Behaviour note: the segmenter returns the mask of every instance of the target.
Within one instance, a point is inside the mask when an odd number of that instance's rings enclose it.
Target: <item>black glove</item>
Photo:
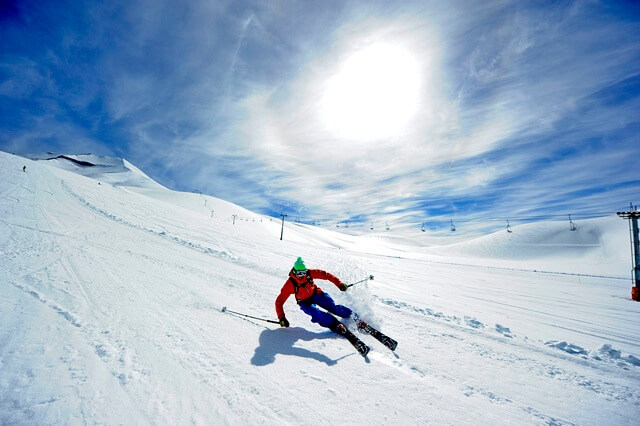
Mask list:
[[[347,291],[348,287],[344,283],[340,283],[341,284],[337,287],[341,290],[339,291]]]
[[[290,326],[289,321],[283,316],[279,321],[280,326],[286,328]]]

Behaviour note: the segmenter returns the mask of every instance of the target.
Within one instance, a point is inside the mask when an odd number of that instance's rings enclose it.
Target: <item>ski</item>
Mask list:
[[[370,348],[354,334],[349,330],[340,322],[331,328],[334,332],[345,337],[362,356],[366,356],[369,352]]]
[[[356,322],[359,332],[371,335],[373,337],[384,345],[392,351],[396,349],[398,342],[376,329],[372,327],[365,322],[361,320],[357,320]]]

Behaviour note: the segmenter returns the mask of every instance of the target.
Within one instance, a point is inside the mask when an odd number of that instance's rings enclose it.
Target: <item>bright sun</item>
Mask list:
[[[328,80],[322,103],[322,113],[325,124],[338,136],[361,140],[367,140],[392,136],[401,131],[415,112],[419,100],[420,75],[418,63],[410,52],[402,48],[388,44],[377,44],[365,48],[352,55],[342,65],[338,73]]]

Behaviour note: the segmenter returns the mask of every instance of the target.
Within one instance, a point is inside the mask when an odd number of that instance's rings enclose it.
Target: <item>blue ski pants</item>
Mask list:
[[[332,298],[326,292],[322,292],[298,303],[304,313],[311,316],[312,321],[324,327],[329,327],[336,323],[337,319],[330,314],[334,314],[343,318],[347,318],[351,316],[352,310],[345,306],[341,305],[336,305]],[[329,312],[321,311],[317,306],[322,308]]]

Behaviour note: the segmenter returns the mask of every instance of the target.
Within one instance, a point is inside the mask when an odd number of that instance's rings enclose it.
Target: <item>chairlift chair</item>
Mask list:
[[[451,226],[450,228],[452,232],[455,232],[456,230],[456,228],[452,220],[451,221]]]

